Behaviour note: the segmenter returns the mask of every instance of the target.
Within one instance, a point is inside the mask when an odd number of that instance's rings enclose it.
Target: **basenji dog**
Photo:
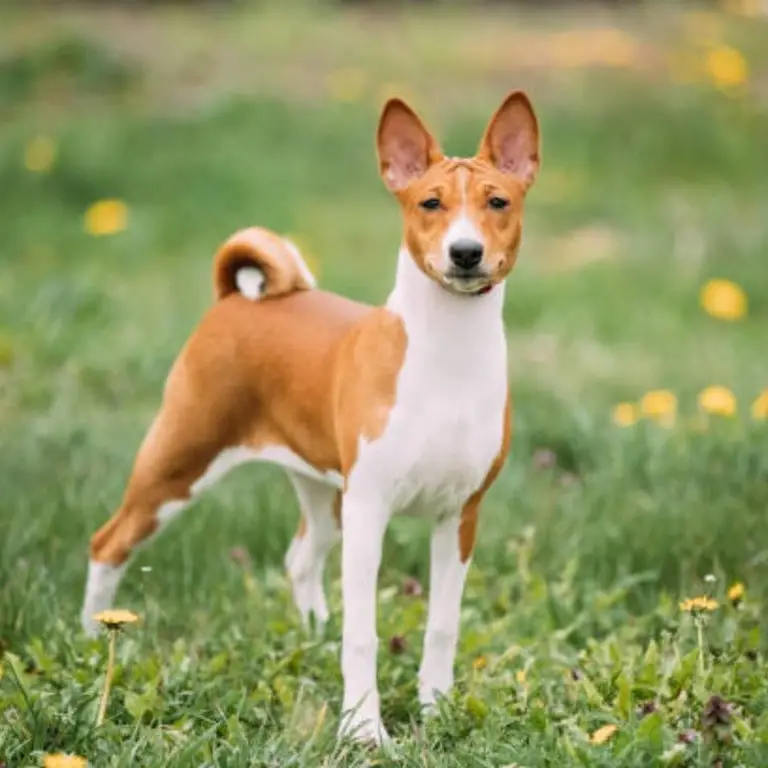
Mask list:
[[[371,307],[319,289],[295,245],[263,227],[240,230],[221,246],[214,260],[215,301],[176,359],[168,377],[161,406],[140,447],[123,500],[113,517],[92,538],[82,621],[87,631],[95,631],[93,614],[110,607],[131,554],[231,468],[246,461],[269,461],[285,467],[298,497],[301,521],[284,559],[301,618],[323,624],[329,616],[323,586],[324,562],[335,540],[342,539],[343,624],[341,662],[344,684],[341,733],[378,743],[388,738],[381,721],[377,674],[376,589],[385,529],[394,513],[422,514],[432,522],[428,613],[419,679],[420,702],[427,711],[452,687],[463,585],[473,551],[480,504],[507,457],[510,439],[507,350],[502,314],[506,279],[515,263],[521,242],[524,200],[540,166],[539,124],[527,95],[519,91],[510,93],[491,118],[473,158],[448,157],[414,111],[402,99],[389,99],[381,112],[376,139],[381,178],[400,204],[404,226],[393,288],[384,306]]]

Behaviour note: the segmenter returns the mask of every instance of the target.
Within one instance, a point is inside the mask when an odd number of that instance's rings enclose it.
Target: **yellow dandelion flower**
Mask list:
[[[633,425],[639,420],[640,414],[637,404],[627,402],[623,402],[616,405],[612,412],[612,420],[614,424],[623,427],[628,427]]]
[[[759,395],[752,405],[751,409],[753,418],[760,420],[768,419],[768,388]]]
[[[698,404],[700,409],[708,413],[720,416],[734,416],[737,409],[737,404],[735,396],[728,388],[721,386],[711,386],[704,389],[698,396]]]
[[[104,199],[93,204],[85,211],[84,224],[85,231],[92,236],[102,236],[116,234],[126,229],[128,218],[128,206],[120,199]]]
[[[707,57],[707,70],[715,86],[722,89],[728,89],[742,85],[746,82],[748,75],[748,68],[747,63],[742,54],[736,49],[726,46],[718,46],[710,51]]]
[[[719,604],[715,599],[705,596],[697,596],[699,597],[689,598],[679,603],[680,610],[691,613],[707,612],[711,612],[717,609]]]
[[[732,603],[736,603],[742,600],[745,594],[746,590],[744,584],[741,582],[736,582],[727,590],[727,597]]]
[[[671,426],[674,422],[676,416],[677,406],[677,398],[673,393],[667,390],[652,390],[643,395],[640,402],[640,408],[643,415],[648,418],[656,420],[666,426]]]
[[[590,737],[590,742],[593,744],[600,745],[605,743],[611,739],[618,730],[617,726],[613,724],[607,724],[597,729]]]
[[[86,768],[87,764],[87,759],[79,756],[62,754],[57,754],[43,755],[43,768]]]
[[[50,171],[55,163],[57,152],[56,144],[50,137],[44,136],[39,136],[32,139],[26,144],[24,154],[24,165],[27,170],[33,173],[45,173]]]
[[[480,670],[484,669],[487,665],[487,659],[483,656],[478,656],[473,660],[472,665],[473,669]]]
[[[527,675],[525,669],[521,669],[516,672],[515,676],[517,683],[521,685],[525,685],[527,680]]]
[[[138,616],[130,611],[123,609],[114,609],[100,612],[92,617],[109,630],[109,649],[105,679],[96,719],[96,726],[102,725],[105,719],[111,685],[115,667],[116,647],[118,631],[126,624],[133,623],[139,620]]]
[[[709,281],[702,287],[700,299],[703,309],[711,316],[717,319],[733,321],[743,318],[747,311],[747,296],[741,287],[732,281],[724,279],[714,279]]]
[[[362,98],[367,82],[366,73],[360,69],[348,68],[334,71],[328,76],[327,85],[331,98],[337,101],[344,102],[353,102],[358,101]]]
[[[124,625],[134,623],[140,620],[139,616],[128,610],[122,609],[114,609],[100,612],[92,617],[97,621],[109,629],[119,629]]]

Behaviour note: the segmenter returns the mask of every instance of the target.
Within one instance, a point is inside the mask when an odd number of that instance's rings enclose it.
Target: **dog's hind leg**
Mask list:
[[[201,491],[237,464],[249,458],[248,449],[227,445],[226,432],[212,425],[213,413],[205,408],[191,409],[176,401],[163,406],[151,427],[137,455],[129,482],[121,504],[115,513],[91,538],[89,567],[81,618],[84,629],[93,635],[97,628],[93,615],[111,607],[119,584],[131,556],[139,546],[161,530],[199,495]]]
[[[291,579],[294,600],[304,623],[309,624],[311,613],[314,617],[316,630],[321,631],[329,615],[323,585],[323,575],[325,562],[328,552],[339,537],[340,525],[340,491],[331,485],[294,472],[289,474],[298,498],[301,514],[299,526],[285,557],[285,565]]]

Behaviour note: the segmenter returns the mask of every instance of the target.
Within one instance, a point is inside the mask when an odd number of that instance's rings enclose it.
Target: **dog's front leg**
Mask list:
[[[433,713],[437,697],[448,693],[453,684],[455,656],[458,636],[461,601],[465,579],[469,564],[468,556],[462,560],[460,541],[461,516],[453,515],[436,523],[431,539],[429,595],[427,625],[425,635],[422,661],[419,672],[419,699],[426,713]]]
[[[363,493],[352,495],[347,491],[342,500],[342,570],[343,630],[341,664],[344,681],[344,697],[340,735],[347,734],[358,740],[381,743],[389,738],[381,722],[376,663],[378,642],[376,626],[377,598],[377,582],[384,534],[390,514],[389,508],[382,500],[369,498]]]

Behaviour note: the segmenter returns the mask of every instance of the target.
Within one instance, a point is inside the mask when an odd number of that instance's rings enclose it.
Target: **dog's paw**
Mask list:
[[[435,684],[421,682],[419,686],[419,702],[421,706],[422,719],[426,719],[436,716],[439,712],[438,702],[450,694],[452,684],[452,680],[442,680]]]
[[[94,619],[91,611],[85,608],[81,611],[80,618],[80,625],[85,635],[89,638],[94,638],[98,636],[100,627],[99,623]]]
[[[382,724],[380,717],[368,717],[358,712],[347,712],[342,718],[338,733],[339,740],[347,739],[377,747],[385,746],[391,743],[391,738]]]

